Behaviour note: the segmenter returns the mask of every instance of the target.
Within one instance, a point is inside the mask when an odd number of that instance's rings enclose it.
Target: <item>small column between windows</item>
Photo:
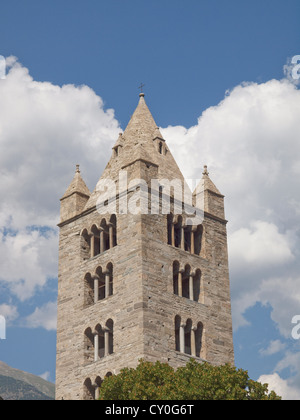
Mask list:
[[[185,353],[185,330],[186,324],[182,323],[181,322],[180,327],[179,341],[180,347],[180,351],[181,353]]]

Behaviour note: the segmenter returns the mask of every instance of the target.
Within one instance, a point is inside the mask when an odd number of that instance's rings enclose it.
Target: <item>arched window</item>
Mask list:
[[[87,306],[92,305],[94,302],[94,280],[91,275],[90,273],[87,273],[84,278],[84,305]]]
[[[184,353],[187,354],[191,355],[192,353],[192,343],[191,339],[192,329],[192,320],[190,319],[188,319],[186,323],[184,334]]]
[[[88,233],[87,229],[84,229],[81,233],[81,251],[82,257],[85,261],[86,260],[90,258],[90,256],[91,248],[90,250],[91,240],[90,236]]]
[[[109,230],[109,248],[112,248],[116,246],[117,244],[117,219],[115,214],[114,214],[110,217]]]
[[[90,378],[87,378],[84,383],[84,394],[83,399],[88,401],[89,400],[95,400],[95,388]]]
[[[105,219],[102,219],[100,226],[100,253],[102,253],[109,249],[109,231],[108,233],[109,228],[108,227]]]
[[[114,325],[113,320],[109,319],[106,323],[105,342],[105,355],[108,355],[113,353],[114,349],[113,335]]]
[[[176,351],[180,351],[180,333],[181,321],[181,317],[178,315],[176,315],[175,320],[175,349]]]
[[[186,226],[184,230],[184,250],[188,252],[191,252],[191,239],[192,231],[191,226]]]
[[[188,264],[187,266],[186,264],[184,272],[182,276],[182,297],[184,297],[192,300],[190,294],[190,284],[191,278],[190,280],[191,274],[191,268]]]
[[[173,264],[173,290],[174,294],[178,295],[179,293],[179,270],[180,266],[178,261],[174,261]]]
[[[201,250],[202,246],[203,228],[203,225],[198,225],[196,230],[197,231],[193,232],[194,238],[194,252],[196,255],[200,255]]]
[[[178,220],[174,227],[175,243],[175,247],[181,248],[182,236],[182,226],[183,222],[182,220],[182,216],[180,216],[179,215]]]
[[[197,268],[196,272],[192,272],[190,265],[186,263],[184,270],[180,270],[180,265],[178,261],[174,261],[172,269],[173,271],[173,293],[177,295],[194,301],[198,303],[200,299],[201,285],[201,270]]]
[[[91,241],[91,258],[92,258],[100,254],[100,231],[98,227],[94,224],[91,229],[91,233],[92,233],[90,241]]]
[[[100,300],[101,300],[105,299],[106,295],[105,286],[105,276],[102,270],[102,267],[98,267],[96,270],[96,274],[95,279],[96,277],[95,288],[95,303]]]
[[[197,302],[199,302],[200,298],[201,288],[201,270],[197,269],[194,276],[193,283],[193,300]]]
[[[204,358],[204,354],[203,337],[203,325],[200,321],[197,325],[197,328],[195,332],[195,339],[196,353],[196,357]]]
[[[90,327],[85,330],[84,337],[84,358],[86,363],[92,363],[94,360],[94,336]]]
[[[95,392],[95,400],[99,400],[100,393],[100,389],[103,381],[101,378],[101,377],[98,376],[95,380],[94,384]]]
[[[113,294],[113,267],[112,263],[108,263],[106,268],[105,283],[105,297],[112,296]]]
[[[113,294],[113,267],[112,263],[108,263],[105,270],[103,271],[102,267],[98,266],[94,275],[87,273],[84,278],[84,306],[89,306],[96,303],[101,300],[105,299]]]
[[[98,361],[100,359],[104,357],[105,353],[105,342],[104,331],[101,325],[99,323],[95,328],[95,335],[94,340],[95,338],[95,356],[94,361]]]
[[[192,318],[187,319],[186,323],[183,323],[180,316],[176,314],[175,321],[175,349],[180,352],[191,356],[196,357],[204,358],[203,333],[204,330],[202,322],[198,322],[197,327],[193,326]]]
[[[173,219],[173,215],[172,213],[167,216],[167,222],[168,240],[168,244],[174,246],[175,246],[175,240],[174,233],[175,235],[174,228]]]

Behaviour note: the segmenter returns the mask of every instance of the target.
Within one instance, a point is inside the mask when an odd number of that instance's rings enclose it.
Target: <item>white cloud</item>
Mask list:
[[[21,230],[14,234],[4,234],[0,232],[0,263],[1,269],[0,276],[0,280],[8,286],[13,294],[17,296],[22,301],[31,297],[38,288],[42,288],[46,283],[48,279],[57,277],[57,253],[58,239],[56,231],[50,231],[44,234],[37,230]]]
[[[276,225],[262,221],[256,221],[251,223],[250,224],[250,228],[241,228],[232,233],[229,239],[229,245],[230,255],[233,261],[239,268],[254,264],[257,266],[276,266],[291,261],[294,257],[291,250],[288,238],[284,234],[280,234]]]
[[[47,381],[50,381],[50,373],[51,372],[47,371],[46,372],[40,375],[38,375],[38,376]]]
[[[294,326],[292,323],[292,318],[296,315],[300,315],[300,276],[290,277],[289,276],[287,267],[287,275],[275,278],[273,277],[262,281],[257,294],[259,297],[259,301],[265,304],[270,304],[272,308],[271,317],[278,327],[279,330],[283,337],[287,338],[291,338],[291,333]]]
[[[260,350],[260,354],[263,356],[268,356],[273,355],[282,351],[286,348],[286,344],[281,342],[280,340],[272,340],[269,344],[269,345],[266,349],[262,349]]]
[[[266,383],[269,385],[268,390],[269,388],[269,392],[273,390],[277,395],[281,396],[283,400],[300,400],[300,389],[298,388],[294,388],[293,386],[289,385],[289,381],[287,380],[282,379],[278,374],[279,373],[274,373],[270,375],[262,375],[258,380],[258,382],[262,383]]]
[[[5,317],[6,322],[11,322],[18,318],[19,314],[16,306],[7,304],[1,304],[0,307],[0,315]]]
[[[292,317],[300,313],[300,230],[299,226],[300,204],[300,92],[293,80],[284,79],[280,81],[273,80],[260,84],[253,83],[243,84],[233,89],[218,106],[209,108],[203,113],[194,127],[170,127],[161,130],[168,143],[170,148],[186,177],[197,179],[201,173],[203,164],[207,164],[212,179],[220,191],[225,194],[225,209],[228,220],[228,234],[233,320],[234,330],[249,326],[250,322],[245,317],[246,310],[258,302],[271,307],[271,316],[278,329],[282,339],[274,339],[266,349],[261,350],[261,356],[267,357],[285,352],[284,356],[277,365],[271,375],[261,376],[259,380],[270,384],[270,388],[286,399],[300,399],[300,358],[299,347],[291,345]],[[290,376],[287,380],[279,376],[283,370],[286,376],[290,371]]]
[[[31,298],[37,290],[45,285],[48,278],[57,276],[57,256],[58,242],[56,225],[59,221],[59,200],[71,181],[75,172],[75,164],[80,163],[83,175],[88,185],[93,188],[110,155],[112,146],[120,131],[118,122],[115,118],[113,110],[105,110],[103,101],[93,90],[86,86],[67,85],[60,87],[47,82],[34,81],[28,70],[19,63],[15,57],[9,57],[6,61],[9,70],[5,80],[0,80],[0,173],[1,177],[0,192],[2,199],[0,203],[0,282],[4,283],[20,300]],[[46,234],[31,229],[34,226],[53,228]]]
[[[196,125],[190,128],[179,127],[169,127],[161,130],[184,175],[188,178],[199,178],[204,164],[207,164],[212,179],[220,191],[225,194],[225,209],[228,220],[229,257],[232,292],[233,319],[235,329],[249,324],[244,317],[245,311],[257,302],[270,303],[273,309],[272,316],[281,331],[286,335],[289,327],[288,323],[293,311],[300,307],[299,287],[300,261],[299,257],[300,241],[299,215],[300,201],[299,169],[300,165],[300,92],[295,85],[286,79],[279,81],[274,79],[262,84],[252,83],[245,83],[228,92],[223,101],[203,112]]]
[[[269,388],[274,390],[277,394],[282,396],[284,400],[300,400],[300,359],[299,344],[300,342],[294,341],[294,345],[292,349],[286,349],[283,357],[276,365],[272,374],[267,375],[263,375],[257,380],[260,382],[269,384]],[[289,376],[287,379],[283,379],[280,375],[283,372],[289,372]]]
[[[50,302],[39,308],[36,308],[34,312],[26,318],[26,326],[30,328],[37,328],[41,327],[46,329],[47,331],[56,330],[57,318],[57,306],[56,302]]]
[[[200,178],[204,164],[208,164],[212,179],[226,196],[226,215],[229,220],[228,227],[234,322],[236,328],[247,324],[243,313],[258,301],[272,304],[272,318],[287,337],[289,317],[300,303],[298,292],[300,263],[299,255],[300,243],[299,215],[300,203],[299,173],[300,163],[300,91],[287,79],[259,83],[245,83],[228,92],[221,103],[206,110],[199,118],[195,126],[188,128],[180,126],[161,129],[186,178]],[[0,192],[3,199],[0,204],[0,239],[1,279],[20,300],[27,299],[46,284],[48,278],[57,275],[57,231],[55,227],[58,220],[59,200],[72,178],[76,163],[80,163],[83,176],[90,188],[94,187],[111,153],[111,148],[118,136],[119,126],[112,110],[105,110],[103,100],[88,87],[69,85],[59,87],[47,82],[35,82],[26,68],[11,56],[6,60],[10,67],[6,79],[0,82],[0,166],[1,177]],[[33,225],[52,227],[47,235],[40,231],[31,229]]]
[[[1,196],[6,198],[0,204],[0,220],[11,220],[14,227],[19,228],[34,224],[55,226],[58,221],[59,199],[63,194],[75,171],[75,164],[80,163],[88,181],[96,182],[95,175],[107,161],[112,145],[118,134],[119,126],[112,110],[104,110],[103,101],[93,90],[86,86],[67,85],[60,87],[47,82],[37,82],[32,79],[27,69],[11,58],[11,67],[5,80],[0,82],[0,140]]]

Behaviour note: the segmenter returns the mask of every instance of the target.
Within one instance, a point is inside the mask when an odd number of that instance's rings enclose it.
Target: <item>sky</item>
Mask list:
[[[292,318],[300,314],[300,117],[300,70],[294,57],[300,54],[299,0],[159,0],[59,0],[13,0],[0,2],[0,55],[6,59],[6,77],[0,80],[0,280],[0,314],[6,318],[6,340],[0,340],[0,361],[55,382],[56,318],[59,201],[73,178],[77,162],[88,187],[93,190],[104,169],[120,131],[124,130],[138,102],[139,86],[143,81],[147,103],[185,177],[189,179],[200,179],[203,165],[207,165],[211,178],[225,196],[226,216],[228,220],[228,239],[236,367],[247,369],[252,379],[266,382],[286,399],[300,399],[300,340],[294,339]]]

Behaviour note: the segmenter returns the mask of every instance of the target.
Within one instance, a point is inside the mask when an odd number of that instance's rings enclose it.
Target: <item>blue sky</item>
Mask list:
[[[104,99],[106,107],[114,108],[119,120],[125,125],[135,104],[134,94],[138,80],[147,84],[146,91],[153,108],[159,110],[160,125],[183,123],[188,126],[194,124],[200,112],[222,100],[225,91],[244,81],[256,81],[261,82],[282,76],[282,66],[288,57],[294,56],[299,44],[299,2],[274,0],[252,1],[231,0],[227,1],[213,0],[202,1],[196,0],[181,1],[155,0],[149,2],[138,0],[120,1],[78,0],[26,1],[12,0],[1,5],[1,53],[5,56],[13,54],[29,69],[34,80],[47,81],[61,85],[67,83],[88,84]],[[170,106],[179,102],[185,106]],[[157,107],[162,102],[165,107]]]
[[[300,311],[299,232],[300,201],[299,196],[299,90],[297,82],[284,73],[284,66],[289,69],[292,56],[300,55],[299,0],[187,0],[150,0],[86,0],[11,0],[1,4],[0,25],[0,55],[7,57],[7,78],[0,81],[0,143],[1,185],[0,228],[1,240],[0,309],[8,319],[7,340],[0,340],[0,359],[12,366],[55,380],[55,315],[57,259],[57,224],[59,217],[59,199],[71,181],[76,163],[81,163],[82,173],[89,187],[93,189],[104,168],[120,129],[124,129],[137,103],[140,82],[145,83],[146,100],[185,176],[198,178],[203,165],[208,163],[212,179],[226,196],[235,337],[236,365],[248,370],[254,380],[265,375],[285,392],[300,396],[300,370],[299,343],[291,338],[289,320]],[[24,254],[29,262],[24,265]],[[190,150],[189,156],[182,150]]]

